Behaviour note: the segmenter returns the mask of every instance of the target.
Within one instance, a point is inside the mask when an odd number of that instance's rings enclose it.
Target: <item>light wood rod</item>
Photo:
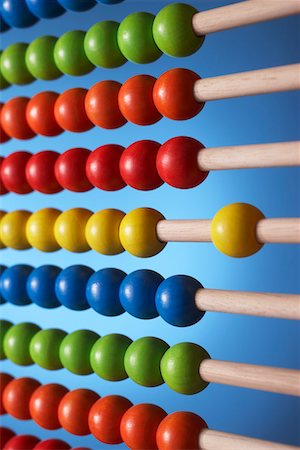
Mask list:
[[[270,219],[264,219],[258,222],[257,227],[256,233],[258,241],[262,243],[300,243],[300,219],[296,218],[274,218]]]

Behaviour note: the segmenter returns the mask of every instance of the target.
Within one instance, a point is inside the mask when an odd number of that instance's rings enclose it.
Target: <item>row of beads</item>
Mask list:
[[[66,450],[71,449],[71,446],[66,443],[66,442],[59,439],[52,438],[52,439],[41,440],[36,437],[32,435],[16,435],[13,431],[9,429],[4,427],[0,427],[0,445],[2,450],[18,450],[22,449],[31,450]],[[74,449],[71,450],[90,450],[89,449],[78,448]]]
[[[0,400],[3,412],[7,411],[13,417],[23,420],[33,420],[38,425],[45,429],[54,430],[62,427],[69,433],[82,436],[91,434],[101,442],[108,444],[119,444],[123,442],[132,450],[154,450],[158,449],[171,450],[175,448],[186,449],[198,449],[198,440],[200,432],[208,426],[202,418],[192,412],[176,412],[168,415],[162,408],[153,404],[141,404],[133,405],[127,398],[117,395],[109,395],[101,398],[95,391],[87,389],[77,389],[70,391],[62,385],[53,383],[42,385],[36,380],[31,378],[21,378],[13,379],[9,374],[0,374],[2,395]]]
[[[199,345],[192,343],[180,343],[171,347],[164,341],[155,337],[145,337],[132,341],[129,337],[119,334],[111,334],[101,337],[95,332],[87,330],[77,330],[69,334],[59,329],[48,329],[42,330],[35,324],[26,322],[15,325],[3,320],[1,324],[1,340],[2,344],[1,355],[3,359],[7,358],[15,364],[26,366],[35,363],[47,370],[57,370],[63,367],[72,373],[79,375],[88,375],[94,373],[108,381],[120,381],[129,378],[136,383],[142,386],[149,387],[159,386],[165,382],[170,388],[179,393],[186,394],[195,394],[207,387],[208,383],[201,379],[199,372],[199,368],[202,361],[210,358],[207,352]]]
[[[25,140],[32,138],[37,134],[49,136],[56,136],[64,130],[74,132],[85,132],[96,126],[107,129],[121,128],[128,121],[138,125],[150,125],[156,123],[164,116],[174,120],[186,120],[192,118],[200,112],[205,104],[195,101],[193,88],[196,81],[201,78],[195,73],[187,69],[171,69],[163,74],[157,79],[149,75],[137,75],[130,78],[122,85],[118,82],[109,80],[98,82],[88,90],[81,88],[72,88],[59,95],[54,92],[42,92],[35,95],[31,100],[26,97],[16,97],[9,100],[2,106],[0,120],[3,131],[2,142],[8,137]]]

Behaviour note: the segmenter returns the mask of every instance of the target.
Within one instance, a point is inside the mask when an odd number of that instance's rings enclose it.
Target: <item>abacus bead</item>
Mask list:
[[[78,0],[57,0],[65,9],[78,12],[85,11],[90,9],[96,5],[95,1],[93,0],[84,0],[86,1]]]
[[[87,223],[89,219],[92,215],[92,212],[86,209],[82,208],[75,208],[64,211],[62,214],[60,214],[55,223],[54,230],[55,238],[60,246],[68,251],[80,253],[90,250],[90,247],[86,239],[85,232],[85,228]]]
[[[100,314],[106,316],[117,316],[123,313],[124,311],[119,298],[119,292],[120,286],[127,274],[121,270],[112,268],[105,268],[94,273],[88,280],[86,288],[86,299],[91,308]]]
[[[122,439],[120,431],[120,424],[123,416],[132,405],[132,404],[127,398],[116,395],[111,395],[104,397],[97,400],[92,407],[89,414],[88,421],[90,430],[94,437],[100,441],[107,444],[118,444],[122,443]]]
[[[1,112],[3,108],[3,103],[0,102],[0,142],[1,144],[6,142],[10,140],[11,139],[9,135],[4,131],[1,121],[2,120],[1,116]]]
[[[0,157],[0,196],[5,195],[9,192],[4,185],[2,179],[1,170],[3,162],[5,158],[1,156]],[[1,133],[1,127],[0,129],[0,135]]]
[[[127,312],[133,316],[142,319],[151,319],[157,317],[158,313],[155,304],[155,295],[160,283],[162,283],[164,279],[161,275],[154,271],[145,269],[138,270],[131,273],[125,277],[120,287],[120,300],[121,304],[125,310]]]
[[[200,346],[196,344],[187,342],[174,345],[163,355],[161,362],[161,371],[162,377],[168,386],[176,392],[189,395],[198,393],[207,387],[208,383],[204,381],[200,378],[199,369],[201,362],[206,359],[210,359],[209,354]]]
[[[203,288],[202,284],[192,277],[183,275],[177,275],[168,278],[161,283],[157,290],[155,300],[157,310],[159,315],[167,322],[172,325],[182,327],[189,326],[195,324],[203,317],[204,313],[198,309],[195,302],[195,298],[197,290]]]
[[[116,4],[121,2],[124,0],[95,0],[99,3],[108,4]]]
[[[235,203],[226,206],[217,212],[212,221],[211,231],[212,241],[219,251],[229,256],[238,258],[250,256],[262,248],[263,243],[258,242],[256,235],[256,230],[258,222],[265,218],[261,211],[252,205],[244,203]]]
[[[22,264],[18,264],[9,267],[3,272],[0,281],[0,292],[5,301],[15,305],[24,306],[30,304],[31,300],[27,293],[26,286],[27,280],[33,270],[33,266]]]
[[[16,43],[8,46],[3,52],[1,56],[1,70],[2,74],[7,81],[11,84],[23,85],[31,83],[34,79],[32,75],[29,71],[25,63],[25,55],[28,45],[24,43]]]
[[[84,44],[85,32],[80,30],[73,30],[65,33],[58,39],[55,45],[54,50],[54,59],[55,63],[59,70],[65,74],[76,76],[80,76],[86,74],[90,72],[94,69],[94,65],[89,61],[85,53],[84,48]]]
[[[63,188],[58,182],[55,176],[54,169],[56,161],[60,154],[54,151],[44,150],[33,155],[29,160],[26,166],[26,177],[28,182],[33,189],[39,192],[46,194],[54,194],[60,192]]]
[[[17,435],[10,439],[5,446],[3,450],[25,450],[23,449],[30,450],[34,450],[35,446],[35,445],[39,443],[39,439],[37,437],[30,435]]]
[[[37,305],[44,308],[55,308],[61,305],[59,301],[56,296],[54,287],[55,281],[61,270],[59,267],[52,265],[43,265],[33,270],[28,277],[26,285],[27,294],[31,301]]]
[[[13,325],[12,323],[6,320],[0,320],[0,360],[3,360],[7,358],[4,349],[4,338],[7,332]],[[3,384],[0,384],[0,390],[2,385]],[[0,403],[1,401],[1,396],[0,398]]]
[[[23,322],[13,326],[9,328],[4,338],[4,351],[8,359],[9,359],[17,365],[26,366],[33,364],[33,361],[30,355],[29,348],[32,337],[41,329],[35,324],[27,322]]]
[[[67,450],[71,449],[70,445],[66,443],[66,442],[59,439],[48,439],[41,441],[32,449],[35,450]]]
[[[1,290],[2,290],[1,283],[1,279],[2,275],[7,268],[8,267],[1,264],[0,265],[0,305],[6,303],[6,301],[3,296]]]
[[[63,74],[58,68],[55,63],[53,54],[55,45],[57,41],[57,38],[53,36],[40,36],[31,42],[28,46],[25,56],[25,61],[27,68],[34,78],[44,80],[53,80],[58,78]]]
[[[55,283],[55,292],[58,299],[61,304],[70,309],[79,311],[87,309],[90,307],[87,301],[85,293],[88,280],[94,272],[91,268],[83,265],[73,265],[63,269],[57,277]]]
[[[125,216],[125,212],[115,209],[104,209],[93,214],[89,219],[86,226],[86,238],[89,245],[92,249],[102,254],[109,255],[113,255],[123,253],[124,249],[119,236],[119,230],[122,220]]]
[[[15,418],[22,420],[27,420],[31,419],[29,408],[29,402],[30,398],[33,393],[40,385],[38,381],[32,378],[23,377],[14,379],[8,383],[4,390],[2,398],[4,406],[9,415]]]
[[[57,329],[47,329],[39,331],[35,334],[31,340],[29,349],[31,357],[34,363],[45,369],[50,370],[57,370],[62,368],[63,366],[60,360],[59,353],[60,346],[64,338],[67,334],[63,330]]]
[[[33,14],[40,19],[54,18],[58,17],[64,13],[65,11],[59,3],[55,0],[25,0],[28,8],[32,13]]]
[[[11,438],[13,438],[15,435],[15,433],[11,430],[5,427],[0,427],[0,445],[3,450],[5,445]]]
[[[153,37],[152,30],[154,15],[146,12],[137,12],[129,15],[122,21],[118,29],[118,33],[117,35],[119,48],[123,54],[129,61],[140,64],[150,63],[158,59],[162,54],[155,42]]]
[[[56,251],[61,248],[54,235],[54,226],[58,217],[59,217],[62,212],[54,208],[44,208],[33,213],[29,218],[26,224],[26,235],[28,241],[32,247],[44,252],[52,252]]]
[[[56,136],[62,133],[63,129],[59,125],[56,120],[54,113],[54,109],[56,101],[60,95],[55,92],[49,91],[45,91],[39,93],[35,95],[30,99],[26,108],[26,119],[28,124],[33,131],[37,134],[45,136]]]
[[[89,181],[87,177],[85,168],[87,159],[91,152],[87,149],[83,148],[73,148],[61,154],[58,158],[55,165],[55,175],[57,180],[63,188],[75,192],[85,192],[92,189],[93,185]]]
[[[100,377],[109,381],[120,381],[128,378],[124,365],[124,359],[127,349],[132,342],[132,340],[126,336],[119,334],[109,334],[97,340],[91,350],[90,357],[91,365],[94,372]]]
[[[153,337],[144,337],[133,342],[127,349],[124,360],[125,369],[129,377],[137,384],[150,387],[161,385],[164,381],[160,369],[161,359],[169,347],[167,343],[160,339]]]
[[[78,132],[84,132],[90,130],[94,126],[87,116],[85,109],[85,98],[88,91],[83,88],[72,88],[60,94],[55,103],[54,110],[54,115],[56,120],[60,127],[67,131]]]
[[[4,212],[6,211],[0,210],[0,249],[2,249],[6,247],[3,241],[2,242],[1,231],[1,226],[3,217],[8,213]]]
[[[26,234],[26,224],[31,214],[30,212],[23,210],[16,210],[9,213],[5,214],[1,220],[0,227],[0,238],[3,244],[7,247],[12,248],[18,250],[22,250],[30,248],[30,245],[27,239]]]
[[[148,208],[137,208],[128,213],[123,219],[120,225],[120,229],[119,231],[121,243],[125,249],[134,256],[143,257],[143,258],[153,256],[160,252],[165,247],[166,243],[159,241],[156,231],[156,227],[158,222],[165,219],[163,215],[154,209]]]
[[[5,187],[8,191],[13,192],[19,194],[26,194],[32,192],[32,189],[27,180],[26,175],[26,165],[30,158],[31,158],[32,154],[26,151],[18,151],[12,153],[6,157],[1,165],[1,177]]]
[[[4,90],[8,88],[10,85],[10,84],[4,77],[1,71],[1,63],[0,66],[0,90]],[[1,56],[3,52],[1,50],[0,52],[0,59],[1,61]],[[2,136],[1,138],[1,143],[2,141]]]
[[[10,27],[3,18],[1,14],[1,7],[0,10],[0,33],[3,33],[9,30],[10,28]]]
[[[161,146],[158,152],[156,162],[158,172],[160,176],[165,182],[174,187],[182,189],[188,189],[200,185],[206,178],[209,172],[199,169],[198,160],[199,151],[204,148],[203,144],[195,139],[188,137],[180,136],[168,140]]]
[[[26,119],[26,108],[30,98],[24,97],[16,97],[7,101],[3,106],[1,112],[1,125],[5,133],[10,137],[22,140],[26,140],[31,138],[35,136],[35,132],[31,128],[28,123]]]
[[[134,143],[127,147],[123,153],[120,160],[120,168],[121,176],[128,185],[139,190],[150,190],[158,188],[164,183],[158,173],[156,166],[156,158],[161,144],[151,140],[142,140]]]
[[[80,375],[87,375],[93,373],[93,370],[90,363],[90,353],[93,346],[99,337],[99,335],[91,331],[87,330],[77,330],[67,335],[63,340],[61,344],[59,352],[60,358],[64,368],[75,374]]]
[[[155,78],[149,75],[136,75],[136,76],[129,78],[122,86],[119,92],[118,103],[119,101],[119,107],[123,115],[128,121],[138,125],[150,125],[159,121],[162,117],[155,105],[153,99],[153,90],[156,80]]]
[[[200,79],[199,75],[188,69],[179,68],[177,69],[172,69],[162,74],[157,80],[153,89],[153,98],[155,106],[162,115],[170,119],[177,120],[185,120],[190,119],[198,114],[204,106],[204,104],[197,101],[194,96],[194,85],[196,81]]]
[[[0,0],[0,11],[2,16],[6,23],[12,27],[21,28],[25,28],[30,26],[37,22],[38,19],[33,15],[31,13],[27,7],[25,1],[15,0]]]

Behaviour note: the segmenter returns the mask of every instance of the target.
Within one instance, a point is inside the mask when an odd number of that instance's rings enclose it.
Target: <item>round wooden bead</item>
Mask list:
[[[55,237],[54,232],[54,228],[56,221],[61,215],[61,211],[54,208],[45,208],[34,212],[36,213],[31,214],[26,224],[26,236],[28,241],[31,246],[41,251],[46,252],[53,252],[59,250],[60,246]]]
[[[25,2],[17,0],[6,0],[0,2],[0,9],[1,15],[7,24],[12,27],[21,28],[25,28],[31,26],[39,20],[30,12]]]
[[[15,433],[11,430],[5,427],[0,427],[0,444],[2,449],[4,449],[5,444],[12,438],[15,436]]]
[[[27,239],[26,234],[26,224],[31,214],[29,211],[21,210],[16,210],[11,212],[4,215],[1,220],[0,225],[0,238],[4,246],[12,248],[18,250],[22,250],[30,248],[30,245]]]
[[[5,157],[1,165],[1,178],[4,185],[8,191],[13,192],[19,194],[26,194],[32,192],[32,189],[27,180],[25,172],[26,165],[32,155],[31,153],[24,151],[17,151]]]
[[[4,90],[8,88],[10,85],[10,84],[4,77],[1,71],[1,56],[3,52],[1,50],[0,53],[0,90]],[[0,20],[0,31],[1,29],[1,24],[2,20]]]
[[[26,286],[27,295],[32,302],[41,307],[49,309],[51,308],[55,308],[61,305],[61,304],[57,298],[54,287],[55,285],[55,281],[61,270],[59,267],[52,265],[43,265],[31,271],[31,272],[27,279]],[[0,287],[1,285],[1,279],[0,281]],[[0,289],[1,292],[1,286]]]
[[[16,43],[8,46],[3,52],[1,56],[1,72],[5,79],[11,84],[23,85],[31,83],[34,79],[32,75],[29,71],[25,63],[25,55],[28,45],[24,43]]]
[[[126,336],[119,334],[109,334],[97,340],[92,348],[90,356],[90,360],[93,371],[100,377],[109,381],[120,381],[128,378],[124,365],[124,360],[125,354],[129,346],[132,342],[132,340]]]
[[[47,0],[25,0],[28,8],[32,13],[33,14],[40,19],[49,18],[54,18],[58,17],[64,13],[65,9],[55,0],[51,0],[51,3]]]
[[[0,415],[3,415],[7,413],[7,412],[4,406],[2,398],[3,398],[3,393],[5,389],[5,388],[13,379],[14,378],[10,375],[6,373],[1,372],[0,375]],[[3,444],[2,439],[1,431],[2,431],[0,427],[0,445]]]
[[[173,346],[163,355],[161,362],[161,370],[162,378],[170,388],[179,393],[190,395],[198,393],[207,387],[208,383],[201,379],[199,373],[199,369],[201,362],[205,359],[210,359],[209,354],[199,345],[191,343],[181,343]]]
[[[3,217],[8,213],[4,212],[6,211],[0,210],[0,249],[1,249],[5,248],[5,245],[1,238],[1,225]]]
[[[93,373],[93,370],[90,363],[90,353],[93,346],[95,342],[99,339],[99,335],[97,333],[87,330],[77,330],[67,335],[63,340],[60,346],[59,354],[63,367],[75,374],[80,375],[87,375]]]
[[[30,435],[17,435],[10,439],[5,445],[3,450],[25,450],[23,449],[30,450],[34,450],[39,442],[39,440],[37,437]]]
[[[57,329],[47,329],[39,331],[35,334],[31,340],[29,348],[30,355],[34,363],[45,369],[50,370],[57,370],[62,368],[63,366],[60,360],[59,351],[61,343],[64,338],[67,334],[63,330]]]
[[[86,114],[85,107],[85,99],[87,92],[87,90],[83,88],[72,88],[60,94],[55,103],[54,110],[54,115],[57,122],[64,130],[75,132],[84,132],[90,130],[93,126],[92,122],[91,122]]]
[[[83,148],[73,148],[61,154],[58,158],[55,165],[55,175],[58,182],[62,187],[68,190],[75,192],[85,192],[90,190],[94,187],[89,181],[87,177],[85,168],[87,159],[91,152],[87,149]]]
[[[13,325],[11,322],[4,320],[0,320],[0,360],[8,359],[7,358],[4,349],[4,338],[7,332]],[[0,383],[0,390],[2,385]],[[0,398],[0,403],[1,401],[1,396]]]
[[[53,80],[58,78],[63,74],[58,68],[55,63],[53,54],[55,45],[57,41],[56,37],[46,35],[48,36],[41,36],[35,39],[28,45],[25,56],[25,62],[27,67],[29,71],[35,79],[48,80]],[[53,5],[53,2],[48,3]]]
[[[60,272],[56,279],[55,284],[55,293],[60,303],[69,309],[78,311],[87,309],[90,307],[87,301],[85,292],[86,290],[87,282],[94,272],[91,268],[83,265],[71,265]]]
[[[1,173],[1,169],[3,162],[5,158],[1,156],[0,157],[0,196],[5,195],[9,192],[4,185],[2,179]],[[1,134],[1,130],[0,128],[0,132]]]
[[[24,378],[20,378],[14,379],[8,383],[3,392],[2,399],[4,407],[8,414],[15,418],[22,420],[26,420],[31,419],[29,408],[29,402],[30,398],[33,393],[40,385],[40,384],[36,379],[22,377]]]
[[[64,130],[59,126],[54,115],[54,109],[56,101],[60,95],[55,92],[49,91],[45,91],[37,94],[32,97],[29,101],[26,108],[26,118],[27,122],[32,130],[37,134],[50,137],[60,135]]]
[[[157,211],[151,208],[138,208],[133,210],[124,217],[120,225],[119,234],[121,243],[125,249],[134,256],[143,257],[143,258],[153,256],[160,252],[165,247],[166,243],[159,241],[156,232],[156,227],[158,222],[165,219],[163,215]]]
[[[70,445],[68,444],[64,441],[57,439],[49,439],[41,441],[32,449],[35,450],[67,450],[71,449]]]
[[[164,341],[154,337],[144,337],[133,342],[128,348],[125,354],[124,362],[126,371],[128,375],[134,382],[143,386],[151,387],[161,385],[164,381],[161,374],[160,367],[161,359],[170,346]]]
[[[2,275],[7,268],[8,267],[1,264],[0,265],[0,305],[6,303],[6,301],[1,293],[1,279]]]
[[[27,322],[23,322],[13,326],[9,328],[4,337],[3,345],[5,353],[8,359],[9,359],[17,365],[26,366],[33,364],[33,361],[30,355],[29,346],[30,346],[30,342],[33,337],[40,329],[36,324],[31,323]]]
[[[153,98],[155,106],[162,116],[175,120],[185,120],[190,119],[199,113],[204,106],[204,103],[197,102],[194,96],[194,83],[201,78],[191,70],[180,68],[169,70],[161,75],[156,82],[153,89]]]
[[[73,30],[65,33],[58,39],[55,45],[53,54],[55,63],[58,68],[62,73],[75,76],[80,76],[89,73],[94,69],[94,65],[90,62],[85,53],[84,48],[84,44],[85,32],[80,30]]]
[[[3,106],[1,110],[1,126],[6,134],[12,138],[23,140],[29,139],[35,136],[35,132],[31,128],[28,123],[26,119],[26,108],[30,98],[24,97],[15,97],[6,102]]]
[[[93,214],[88,220],[85,231],[88,244],[92,249],[102,254],[109,255],[121,254],[124,250],[119,233],[120,224],[125,216],[125,212],[115,209],[104,209]]]
[[[85,11],[90,9],[96,5],[96,2],[93,0],[85,0],[84,2],[81,0],[57,0],[64,8],[68,10],[82,12],[80,11]]]
[[[54,194],[60,192],[63,188],[58,182],[55,176],[54,169],[56,161],[60,154],[54,151],[49,151],[45,150],[37,153],[32,156],[27,163],[26,168],[26,177],[29,184],[33,189],[39,192],[46,194]]]
[[[9,267],[5,269],[1,276],[0,281],[0,293],[6,302],[16,305],[23,306],[27,305],[31,303],[31,299],[28,295],[26,288],[27,280],[29,276],[33,269],[33,267],[29,265],[22,264],[18,264]]]
[[[3,107],[3,103],[0,102],[0,142],[1,144],[6,142],[10,140],[11,139],[8,135],[4,130],[2,126],[1,120],[1,112]],[[1,72],[0,74],[0,84],[1,82]]]
[[[74,208],[65,211],[61,214],[60,214],[55,223],[54,230],[55,238],[60,246],[68,251],[80,253],[90,250],[90,247],[86,239],[85,232],[85,228],[89,218],[92,216],[92,212],[86,209],[82,208]]]

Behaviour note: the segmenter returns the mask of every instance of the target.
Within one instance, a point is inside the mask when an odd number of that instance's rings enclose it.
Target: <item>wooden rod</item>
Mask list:
[[[296,396],[300,396],[300,371],[296,370],[246,364],[231,362],[206,359],[200,364],[199,373],[201,377],[204,381],[246,388],[261,390],[269,392],[277,393]]]
[[[242,2],[197,13],[193,16],[192,23],[194,31],[198,35],[202,35],[257,23],[293,15],[300,13],[300,4],[299,0],[250,0]]]
[[[300,220],[296,218],[273,218],[271,219],[264,219],[258,222],[256,232],[258,241],[264,243],[300,243]]]
[[[300,89],[300,64],[293,64],[282,66],[233,74],[201,79],[195,82],[194,87],[194,96],[197,101],[202,102],[213,100],[255,95],[294,90]]]

